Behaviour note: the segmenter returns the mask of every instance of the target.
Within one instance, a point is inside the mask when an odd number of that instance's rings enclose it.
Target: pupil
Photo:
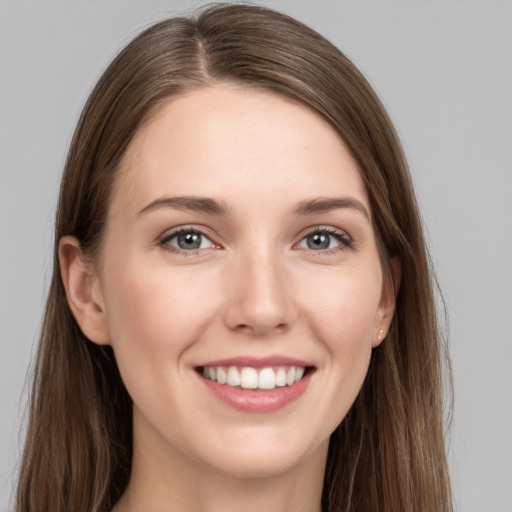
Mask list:
[[[200,248],[201,242],[201,235],[197,233],[185,233],[178,236],[178,244],[181,249],[196,249]]]
[[[312,249],[325,249],[329,248],[330,239],[329,241],[329,235],[322,233],[317,233],[308,237],[308,247]]]

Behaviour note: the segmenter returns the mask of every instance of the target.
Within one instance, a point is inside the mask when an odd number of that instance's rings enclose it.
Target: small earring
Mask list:
[[[378,338],[379,341],[382,340],[384,332],[382,329],[379,331]]]

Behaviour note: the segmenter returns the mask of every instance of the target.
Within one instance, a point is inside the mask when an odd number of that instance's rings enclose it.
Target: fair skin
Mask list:
[[[94,343],[112,345],[124,383],[133,400],[134,444],[132,477],[115,512],[149,511],[154,512],[188,511],[225,512],[279,511],[319,512],[329,437],[352,405],[366,376],[372,348],[378,345],[386,333],[395,308],[391,284],[384,280],[372,225],[370,203],[357,166],[336,132],[318,115],[305,106],[273,94],[224,84],[191,91],[168,102],[137,132],[123,160],[114,188],[102,247],[94,266],[82,259],[78,242],[72,237],[63,238],[60,245],[62,275],[71,309],[84,333]],[[207,363],[239,359],[259,372],[266,366],[286,366],[305,366],[303,379],[268,390],[244,390],[203,377],[204,368],[223,366]]]

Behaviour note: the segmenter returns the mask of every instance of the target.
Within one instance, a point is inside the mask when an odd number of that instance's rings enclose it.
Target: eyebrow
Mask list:
[[[192,211],[219,216],[227,216],[230,212],[229,208],[223,203],[208,197],[190,196],[181,196],[177,197],[168,197],[156,199],[148,205],[138,212],[138,217],[150,211],[162,208],[172,208],[180,210]],[[325,213],[337,209],[351,208],[357,211],[364,215],[367,220],[371,221],[370,214],[364,205],[356,199],[351,197],[341,197],[339,198],[315,198],[302,201],[297,205],[294,211],[295,215],[304,216],[317,213]]]
[[[317,213],[325,213],[337,209],[350,208],[362,213],[371,223],[371,218],[368,210],[361,202],[354,198],[350,197],[341,197],[339,198],[317,198],[301,201],[295,209],[295,213],[298,215],[305,215]]]
[[[153,210],[163,208],[172,208],[180,210],[185,210],[205,213],[213,215],[224,216],[229,214],[229,210],[226,205],[210,198],[193,196],[182,196],[180,197],[169,197],[157,199],[142,209],[138,214],[139,216]]]

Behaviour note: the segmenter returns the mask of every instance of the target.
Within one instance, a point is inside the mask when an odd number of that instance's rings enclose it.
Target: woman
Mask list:
[[[131,42],[109,66],[89,98],[72,141],[62,181],[56,226],[54,270],[36,366],[28,431],[18,490],[18,511],[250,510],[357,511],[451,511],[450,487],[443,439],[440,342],[427,256],[409,175],[395,132],[379,100],[354,66],[325,39],[293,19],[260,7],[231,5],[207,8],[195,18],[175,18],[154,25]]]

